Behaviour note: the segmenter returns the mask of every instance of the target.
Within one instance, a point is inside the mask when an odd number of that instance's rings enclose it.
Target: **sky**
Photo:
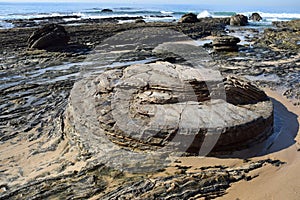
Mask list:
[[[146,3],[173,4],[199,4],[226,5],[235,5],[240,4],[244,6],[247,5],[254,5],[252,4],[266,6],[268,5],[277,6],[300,6],[300,1],[298,0],[266,0],[260,1],[256,0],[245,0],[241,1],[235,0],[191,0],[187,1],[179,0],[173,0],[171,1],[163,0],[120,0],[116,1],[102,0],[0,0],[0,2],[85,2],[89,1],[94,3],[98,2],[115,3]]]
[[[62,2],[80,2],[85,3],[89,2],[94,3],[100,3],[131,4],[172,4],[195,5],[208,5],[212,7],[224,8],[225,9],[230,10],[230,8],[237,9],[240,7],[243,8],[267,8],[269,7],[273,9],[291,8],[290,10],[296,11],[298,13],[300,10],[300,1],[298,0],[244,0],[240,1],[236,0],[183,0],[128,0],[113,0],[115,1],[109,0],[0,0],[0,2],[11,2],[9,3],[18,2],[23,2],[21,3],[30,2],[57,2],[55,3]]]

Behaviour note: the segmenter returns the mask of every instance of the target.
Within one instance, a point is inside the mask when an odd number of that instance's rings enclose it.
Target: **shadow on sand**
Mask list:
[[[291,112],[281,103],[273,98],[269,98],[272,100],[274,107],[274,130],[272,135],[268,139],[261,143],[247,149],[235,152],[229,155],[216,156],[222,158],[240,158],[245,159],[253,157],[262,156],[266,155],[283,150],[295,144],[296,143],[295,138],[297,135],[299,128],[299,124],[297,119],[297,115]]]

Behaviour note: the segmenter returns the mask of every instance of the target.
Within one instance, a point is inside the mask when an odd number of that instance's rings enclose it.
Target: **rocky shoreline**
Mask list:
[[[277,167],[284,166],[285,162],[275,159],[257,160],[245,157],[238,166],[212,166],[205,168],[197,168],[181,165],[179,160],[169,172],[168,169],[145,173],[127,173],[99,163],[97,156],[85,150],[85,147],[76,136],[70,124],[66,123],[65,113],[69,103],[72,86],[90,72],[83,67],[89,66],[92,73],[96,67],[103,66],[102,72],[114,66],[119,67],[142,63],[147,64],[159,61],[189,65],[187,58],[195,53],[183,43],[179,46],[185,53],[181,57],[176,54],[176,47],[172,54],[162,49],[154,49],[162,42],[174,42],[191,39],[199,41],[226,35],[240,36],[241,43],[237,44],[237,51],[213,51],[214,42],[208,41],[203,47],[206,53],[196,57],[194,61],[211,67],[225,76],[242,76],[251,80],[261,87],[269,87],[280,91],[299,108],[300,104],[300,61],[299,42],[300,20],[274,23],[274,27],[262,31],[245,27],[230,28],[228,19],[220,19],[206,18],[194,23],[127,23],[119,24],[114,21],[82,21],[81,25],[64,24],[70,40],[67,46],[57,49],[40,50],[28,48],[28,38],[39,27],[31,27],[30,22],[14,22],[21,27],[0,31],[1,44],[0,49],[0,148],[1,152],[0,179],[0,199],[49,199],[53,198],[70,199],[78,198],[111,199],[129,198],[150,199],[195,199],[199,198],[212,199],[224,195],[232,183],[244,180],[249,181],[257,176],[250,175],[252,170],[273,166]],[[95,50],[103,50],[103,57],[93,58]],[[94,59],[99,59],[97,66],[89,64]],[[120,54],[118,53],[128,49],[132,51]],[[113,50],[109,45],[112,40],[114,45]],[[121,34],[127,31],[131,37]],[[148,36],[141,39],[141,29],[143,36]],[[203,61],[209,56],[209,61]],[[118,52],[114,55],[111,50]],[[162,37],[162,41],[156,39]]]

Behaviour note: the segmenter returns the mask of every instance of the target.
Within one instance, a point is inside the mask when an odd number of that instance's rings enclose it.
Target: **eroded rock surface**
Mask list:
[[[64,118],[70,91],[77,80],[77,75],[84,59],[86,50],[62,52],[30,51],[26,52],[28,36],[36,29],[32,28],[20,28],[0,31],[1,36],[0,51],[4,58],[0,61],[1,79],[1,107],[0,142],[1,150],[0,199],[106,199],[130,198],[134,196],[141,199],[150,198],[192,199],[203,198],[211,199],[225,194],[233,182],[255,179],[256,175],[250,171],[259,168],[269,170],[270,165],[280,166],[283,162],[272,160],[265,160],[242,163],[235,166],[229,165],[204,167],[195,172],[188,170],[189,166],[178,166],[176,171],[173,175],[167,170],[165,176],[149,176],[151,173],[129,174],[124,173],[117,167],[109,168],[115,160],[123,158],[118,155],[119,151],[107,152],[106,142],[112,142],[108,139],[101,143],[99,139],[99,134],[106,135],[102,132],[91,138],[84,143],[77,133],[69,133],[75,129],[67,124]],[[290,94],[297,95],[299,103],[299,59],[298,54],[291,54],[292,49],[285,51],[288,47],[281,45],[279,41],[271,43],[281,51],[273,51],[272,45],[267,44],[264,48],[257,44],[253,45],[249,52],[244,50],[226,57],[216,57],[221,71],[225,74],[262,76],[267,79],[255,81],[261,86],[287,86]],[[183,32],[194,38],[202,37],[223,30],[224,18],[217,23],[214,18],[193,24],[186,23],[108,24],[99,24],[95,23],[77,26],[66,26],[66,30],[70,33],[71,39],[70,44],[77,43],[86,44],[90,47],[95,47],[105,38],[124,30],[147,26],[169,27]],[[297,45],[297,33],[299,22],[295,21],[291,23],[278,23],[278,27],[283,28],[285,34],[291,34],[290,41]],[[255,90],[252,94],[244,88],[252,87],[247,80],[240,85],[238,80],[233,86],[239,88],[236,92],[244,95],[251,102],[253,93],[261,99],[266,98]],[[96,143],[103,148],[103,153],[96,148],[85,151],[90,148],[85,144]],[[124,153],[133,152],[130,147],[115,145],[112,148],[125,149]],[[134,159],[133,165],[139,168],[148,164]],[[76,117],[85,117],[84,112],[76,111]],[[83,92],[77,95],[83,97],[86,91],[86,87],[80,87]],[[103,162],[96,160],[98,156],[106,157]],[[263,32],[255,36],[258,40],[264,36]],[[131,161],[129,156],[124,156],[125,163]],[[239,102],[239,99],[227,99],[227,101]],[[229,80],[224,80],[224,84],[229,88],[231,84],[225,84]],[[266,41],[275,37],[271,36],[265,37]],[[276,65],[272,64],[272,60],[279,61]],[[273,78],[274,73],[278,75],[278,79]],[[90,102],[81,101],[85,106]],[[294,48],[293,52],[298,52],[298,48]],[[99,119],[95,121],[99,128]],[[87,18],[85,23],[92,23]],[[133,61],[136,57],[125,61]],[[255,102],[247,103],[255,106]]]
[[[199,154],[202,145],[208,145],[203,141],[209,133],[217,142],[213,151],[218,152],[230,151],[240,149],[261,141],[272,133],[273,121],[273,110],[272,103],[264,93],[248,81],[232,77],[224,79],[210,71],[164,62],[158,62],[150,64],[139,64],[124,68],[109,70],[90,82],[94,87],[87,96],[80,97],[86,100],[90,98],[94,106],[87,104],[90,108],[84,108],[79,99],[75,104],[71,101],[69,108],[70,112],[68,117],[71,121],[82,112],[90,112],[93,108],[95,111],[94,116],[102,132],[89,132],[95,135],[100,141],[104,136],[117,145],[131,150],[154,151],[164,148],[170,148],[174,151],[182,151],[194,154]],[[77,93],[86,87],[85,83],[74,86]],[[99,145],[92,147],[96,151],[104,147]],[[70,99],[80,98],[75,93]],[[80,138],[85,141],[91,138]],[[81,109],[80,113],[75,112]],[[81,137],[79,132],[77,137]]]
[[[36,31],[29,37],[28,42],[28,47],[30,48],[43,49],[47,49],[55,47],[62,47],[67,45],[70,39],[68,34],[64,27],[60,25],[54,24],[49,24],[45,26],[44,26]]]
[[[230,36],[221,36],[223,37],[218,37],[213,40],[213,46],[215,51],[238,51],[238,47],[237,43],[241,42],[240,41],[240,39],[236,37]]]
[[[184,15],[179,20],[180,23],[194,23],[199,22],[199,21],[196,14],[192,13],[188,13]]]
[[[248,23],[248,18],[246,16],[239,14],[235,15],[230,18],[230,25],[233,26],[246,26]]]
[[[262,19],[262,17],[258,14],[260,13],[252,13],[252,14],[249,18],[250,20],[257,21],[261,21]]]

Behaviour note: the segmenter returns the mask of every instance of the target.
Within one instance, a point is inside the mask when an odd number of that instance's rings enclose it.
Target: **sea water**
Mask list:
[[[250,25],[271,25],[272,21],[286,21],[294,19],[300,19],[300,9],[296,7],[280,7],[272,8],[271,6],[266,8],[260,7],[243,7],[239,5],[235,6],[201,5],[189,5],[188,3],[184,5],[162,4],[145,4],[137,3],[139,4],[129,3],[126,4],[108,3],[48,3],[44,2],[40,3],[15,3],[7,2],[9,3],[0,2],[0,28],[11,28],[14,26],[5,20],[18,19],[27,19],[41,17],[57,16],[74,15],[79,16],[82,18],[90,18],[94,19],[97,18],[120,17],[131,17],[142,16],[147,21],[164,21],[168,22],[178,20],[184,13],[192,12],[198,15],[198,17],[229,17],[235,14],[243,14],[249,17],[253,12],[257,12],[262,16],[263,21],[254,23],[250,21]],[[105,8],[113,9],[114,12],[106,13],[100,11]]]

